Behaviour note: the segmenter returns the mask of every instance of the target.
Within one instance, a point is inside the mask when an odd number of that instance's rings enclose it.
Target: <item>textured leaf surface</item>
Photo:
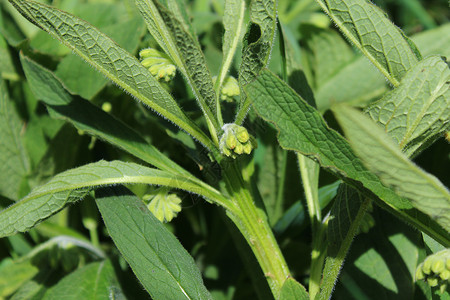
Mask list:
[[[176,64],[188,81],[204,113],[217,130],[220,130],[214,113],[216,112],[216,97],[211,76],[207,68],[204,56],[197,41],[196,36],[192,36],[192,32],[186,18],[177,18],[176,14],[181,15],[183,10],[173,0],[170,8],[168,8],[156,0],[136,0],[136,4],[147,24],[148,29],[158,43]],[[177,10],[169,10],[175,6]]]
[[[354,109],[349,107],[340,107],[336,109],[336,116],[352,146],[355,151],[367,167],[370,170],[379,176],[380,180],[387,186],[392,187],[400,196],[409,198],[414,207],[428,215],[450,233],[450,193],[442,183],[434,176],[420,169],[403,154],[398,146],[382,129],[374,123],[366,116]]]
[[[0,166],[0,194],[14,200],[18,199],[18,194],[22,180],[29,171],[30,168],[28,158],[21,138],[22,122],[20,119],[13,102],[10,100],[5,83],[1,82],[0,85]]]
[[[158,150],[147,142],[141,136],[128,126],[89,102],[74,97],[67,93],[58,79],[53,73],[34,62],[25,56],[21,56],[22,65],[32,90],[37,98],[49,105],[50,113],[55,117],[64,119],[73,124],[79,129],[85,131],[106,141],[155,166],[160,169],[177,173],[189,174],[185,170],[169,159]]]
[[[95,300],[104,299],[118,299],[122,293],[116,277],[111,262],[106,261],[91,263],[71,273],[63,278],[53,287],[47,292],[43,299],[45,300],[58,299],[76,300],[77,299]]]
[[[309,296],[304,287],[300,284],[294,279],[292,278],[288,278],[283,285],[278,300],[308,300]]]
[[[328,128],[321,116],[314,108],[310,106],[282,81],[268,71],[263,71],[255,80],[244,88],[257,111],[264,119],[273,123],[280,132],[278,138],[281,146],[286,149],[297,151],[318,161],[322,166],[340,177],[345,181],[355,187],[364,194],[376,200],[381,199],[388,205],[390,211],[406,221],[411,222],[421,230],[425,231],[444,244],[450,244],[449,234],[428,217],[422,215],[412,207],[411,203],[406,199],[397,195],[393,190],[383,185],[377,176],[365,168],[361,161],[354,153],[347,141],[336,132]],[[373,197],[372,191],[377,197]]]
[[[118,248],[131,267],[141,283],[155,300],[160,299],[213,299],[204,286],[200,273],[193,259],[178,241],[148,209],[141,200],[124,188],[106,188],[97,192],[97,203],[109,233]]]
[[[70,48],[82,58],[126,91],[153,109],[191,134],[206,146],[210,144],[207,138],[200,131],[193,122],[188,119],[168,92],[160,86],[147,69],[141,65],[139,61],[90,24],[74,16],[46,5],[35,2],[23,0],[10,0],[23,16],[59,40]]]
[[[199,186],[186,177],[173,175],[170,173],[142,166],[132,163],[117,161],[108,162],[104,161],[100,161],[64,172],[56,176],[46,184],[35,189],[28,195],[25,198],[0,212],[0,236],[8,236],[20,231],[27,231],[41,221],[46,218],[59,211],[67,205],[77,201],[83,198],[93,189],[100,186],[119,184],[149,184],[162,185],[170,187],[182,189],[213,199],[221,199],[225,202],[228,202],[218,192],[211,188],[210,191]]]
[[[443,61],[441,57],[433,56],[422,61],[409,71],[401,81],[400,86],[372,105],[366,111],[370,117],[383,127],[388,135],[393,138],[408,157],[412,156],[425,142],[430,143],[442,134],[450,129],[450,70],[447,64]]]
[[[366,57],[385,75],[395,87],[406,72],[406,71],[416,64],[420,58],[417,57],[415,51],[399,28],[395,27],[392,23],[386,16],[384,12],[368,1],[364,0],[317,0],[322,9],[329,15],[346,37],[361,50]]]

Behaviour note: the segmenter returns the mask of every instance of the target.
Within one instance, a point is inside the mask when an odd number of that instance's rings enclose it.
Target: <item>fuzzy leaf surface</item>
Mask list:
[[[380,100],[369,107],[366,111],[372,119],[384,128],[386,133],[397,142],[399,146],[408,157],[412,156],[425,142],[430,143],[442,134],[450,129],[450,70],[448,65],[439,56],[432,56],[422,61],[409,71],[402,80],[399,86]]]
[[[213,299],[204,285],[199,271],[193,259],[180,243],[149,210],[140,199],[123,187],[116,187],[112,188],[105,188],[98,191],[96,201],[108,230],[114,242],[137,276],[141,283],[155,300],[162,299]]]
[[[224,203],[228,201],[212,188],[208,190],[194,183],[188,178],[171,174],[171,173],[142,166],[137,164],[118,161],[106,162],[108,161],[99,161],[99,162],[88,164],[59,174],[54,177],[47,183],[35,189],[28,195],[20,201],[0,212],[0,237],[8,236],[20,232],[26,231],[33,227],[41,221],[56,213],[62,209],[67,205],[75,202],[83,198],[92,190],[98,187],[117,184],[149,184],[162,185],[174,188],[178,188],[210,198],[215,199],[218,197],[223,199]]]
[[[388,19],[383,11],[368,1],[364,0],[317,0],[322,9],[329,15],[343,33],[383,74],[396,87],[404,74],[421,59],[416,48],[392,22]]]
[[[377,174],[383,184],[392,188],[397,194],[410,200],[414,207],[428,215],[439,224],[448,232],[450,232],[450,193],[442,183],[434,176],[422,170],[407,158],[407,157],[390,137],[378,126],[362,113],[350,107],[337,107],[335,110],[336,116],[352,146],[355,151],[369,170]]]

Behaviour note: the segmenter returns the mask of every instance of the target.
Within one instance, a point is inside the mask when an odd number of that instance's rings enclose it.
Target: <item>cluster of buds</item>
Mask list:
[[[450,249],[445,249],[427,257],[417,268],[416,273],[416,280],[423,280],[427,282],[431,287],[439,287],[442,294],[447,288],[448,284],[450,280]]]
[[[168,82],[175,76],[176,72],[176,68],[170,57],[163,53],[155,49],[151,48],[140,50],[139,54],[141,59],[141,64],[149,70],[153,76],[157,78],[158,80],[163,79]]]
[[[253,149],[257,147],[256,141],[253,137],[249,135],[248,131],[244,127],[234,124],[225,124],[222,128],[224,132],[220,140],[219,146],[220,146],[221,153],[229,157],[234,158],[238,155],[244,154],[250,154]]]
[[[369,232],[371,228],[375,226],[375,221],[371,213],[373,212],[373,208],[372,204],[370,204],[367,210],[362,219],[359,227],[356,234],[364,233],[368,233]]]
[[[223,101],[231,102],[233,101],[233,97],[236,96],[240,95],[240,90],[238,82],[235,78],[231,76],[227,76],[224,80],[221,88],[220,95],[220,99]],[[213,77],[213,82],[215,83],[217,76]]]
[[[169,222],[176,217],[181,210],[181,199],[175,194],[169,194],[169,190],[165,188],[161,188],[154,193],[148,194],[143,197],[145,201],[148,201],[147,207],[159,221],[164,222]]]

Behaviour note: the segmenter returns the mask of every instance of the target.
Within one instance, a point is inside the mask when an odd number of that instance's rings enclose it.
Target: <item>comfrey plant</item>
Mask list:
[[[59,5],[63,10],[30,0],[8,0],[13,5],[3,13],[2,28],[9,46],[21,50],[20,55],[7,61],[3,77],[9,80],[0,86],[1,177],[0,192],[4,208],[0,213],[0,235],[12,257],[0,264],[0,276],[6,284],[0,295],[13,299],[118,298],[142,299],[147,296],[133,280],[129,267],[152,299],[248,299],[256,293],[261,299],[329,299],[342,272],[336,298],[378,299],[382,297],[419,298],[448,297],[450,229],[450,192],[438,179],[411,161],[450,129],[450,71],[444,55],[449,54],[448,25],[410,39],[391,22],[383,11],[367,0],[318,0],[314,1],[237,0],[213,1],[214,15],[202,0],[192,3],[196,15],[192,19],[183,0],[137,0],[122,7],[99,2],[86,8],[75,8],[77,1]],[[232,237],[255,289],[247,289],[248,281],[228,281],[220,279],[237,277],[233,267],[218,263],[231,250],[222,243]],[[165,223],[185,213],[194,230],[205,235],[202,242],[187,252],[171,231],[183,240],[183,227]],[[184,199],[189,193],[219,207],[213,218],[195,216],[206,204],[189,205]],[[90,242],[77,230],[67,225],[75,219],[64,208],[80,201],[75,208],[90,236]],[[18,13],[70,49],[73,55],[30,25],[19,20]],[[132,108],[114,86],[107,86],[105,77],[139,102]],[[223,31],[221,43],[200,44],[198,30],[213,41]],[[334,128],[340,126],[345,136],[326,124],[323,113],[331,109],[335,116],[325,115]],[[76,147],[88,148],[91,157],[77,158]],[[352,46],[329,26],[329,20],[318,9],[322,9]],[[100,238],[98,209],[106,227]],[[67,13],[64,9],[86,16],[89,22]],[[442,51],[437,51],[431,45],[439,41]],[[104,157],[121,157],[114,161],[98,160]],[[348,252],[356,234],[355,251]],[[319,170],[325,183],[319,189]],[[345,257],[350,265],[341,271]],[[103,76],[85,69],[89,65]],[[210,19],[220,26],[206,26]],[[80,64],[75,55],[80,57],[89,64]],[[24,99],[15,106],[10,99]],[[107,245],[109,235],[116,246]],[[118,155],[107,144],[118,147]],[[143,19],[149,32],[144,35]],[[311,230],[302,233],[308,223]]]

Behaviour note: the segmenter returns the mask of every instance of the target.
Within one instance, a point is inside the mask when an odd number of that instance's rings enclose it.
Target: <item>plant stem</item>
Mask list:
[[[287,265],[276,240],[269,225],[264,211],[256,206],[250,193],[250,188],[248,183],[243,180],[241,173],[236,162],[227,161],[222,164],[224,172],[224,178],[229,192],[235,205],[234,209],[227,211],[228,215],[244,236],[256,257],[265,275],[274,297],[278,298],[282,287],[285,281],[290,275]]]

